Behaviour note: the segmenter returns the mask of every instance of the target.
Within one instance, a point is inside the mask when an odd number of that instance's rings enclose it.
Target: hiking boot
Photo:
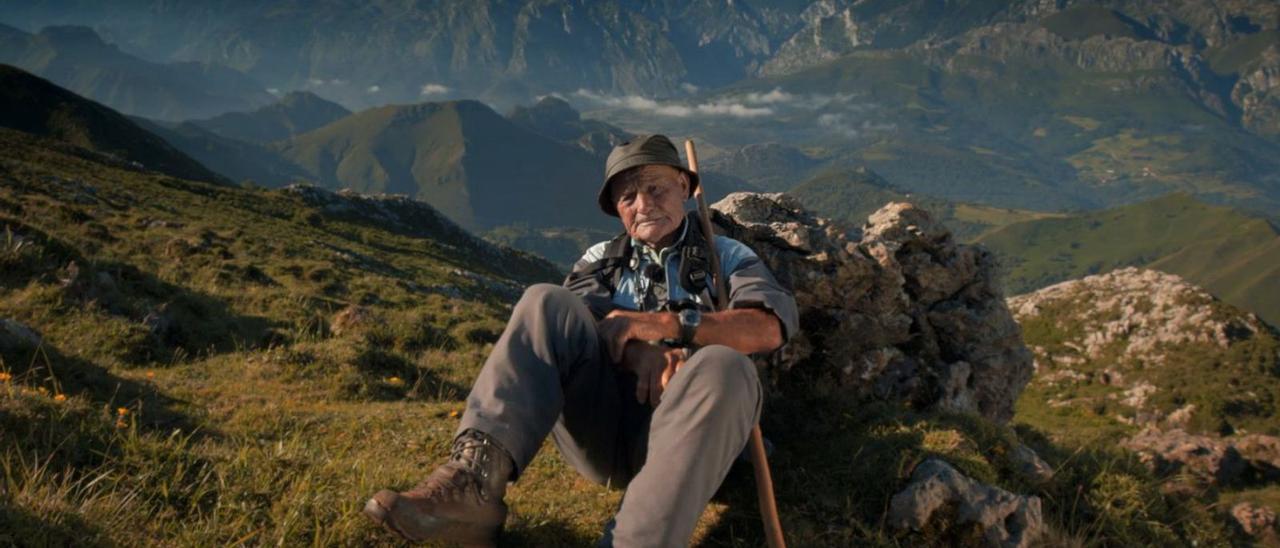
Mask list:
[[[441,540],[455,542],[470,546],[492,546],[507,514],[507,507],[503,501],[507,482],[513,472],[513,462],[509,454],[488,435],[469,428],[455,439],[449,461],[439,467],[428,477],[411,490],[399,493],[389,490],[378,491],[365,505],[364,513],[374,521],[409,541]]]

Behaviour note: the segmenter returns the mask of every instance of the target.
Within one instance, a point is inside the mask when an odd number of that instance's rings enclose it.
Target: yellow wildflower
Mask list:
[[[39,394],[43,396],[47,396],[48,392],[47,388],[46,388],[42,386],[36,388]]]
[[[59,403],[64,402],[67,398],[65,394],[63,394],[59,393],[54,396],[54,401]]]
[[[404,381],[400,378],[396,376],[393,376],[386,379],[386,383],[392,386],[398,387],[403,385]]]
[[[149,371],[147,372],[146,373],[146,378],[150,379],[154,379],[155,375],[154,371]]]
[[[12,380],[12,376],[10,373],[4,372],[0,372],[0,383],[6,383]]]
[[[129,411],[126,407],[120,407],[116,410],[119,417],[123,417],[127,415]]]
[[[452,418],[457,418],[460,416],[460,412],[457,410],[451,410],[449,413],[449,417]]]

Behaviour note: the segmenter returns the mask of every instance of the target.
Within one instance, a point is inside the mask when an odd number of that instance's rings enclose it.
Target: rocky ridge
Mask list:
[[[1191,427],[1202,430],[1258,423],[1275,412],[1266,404],[1277,384],[1275,369],[1280,359],[1274,352],[1276,331],[1253,314],[1243,313],[1177,276],[1152,270],[1128,268],[1058,284],[1009,299],[1009,306],[1025,330],[1036,359],[1036,384],[1050,392],[1049,406],[1102,406],[1114,411],[1113,419],[1122,423],[1166,427]],[[1105,395],[1077,396],[1077,387],[1098,387]],[[1239,377],[1254,377],[1250,390],[1239,390]],[[1201,382],[1189,383],[1183,375],[1198,375]],[[1217,364],[1206,369],[1206,361]]]

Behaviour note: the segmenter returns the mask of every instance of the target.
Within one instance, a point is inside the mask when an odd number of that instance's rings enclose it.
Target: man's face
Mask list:
[[[620,175],[611,186],[611,194],[625,230],[631,237],[660,249],[671,244],[676,237],[675,231],[679,227],[684,215],[683,205],[688,196],[689,181],[685,175],[674,167],[663,165],[647,165],[630,169]]]

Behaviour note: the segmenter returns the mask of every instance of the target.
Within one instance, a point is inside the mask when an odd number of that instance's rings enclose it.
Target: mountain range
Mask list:
[[[0,23],[0,62],[17,66],[85,96],[128,114],[173,121],[208,116],[265,105],[274,99],[261,84],[240,72],[215,63],[193,62],[151,62],[129,54],[106,42],[90,28],[81,26],[51,26],[33,34]]]

